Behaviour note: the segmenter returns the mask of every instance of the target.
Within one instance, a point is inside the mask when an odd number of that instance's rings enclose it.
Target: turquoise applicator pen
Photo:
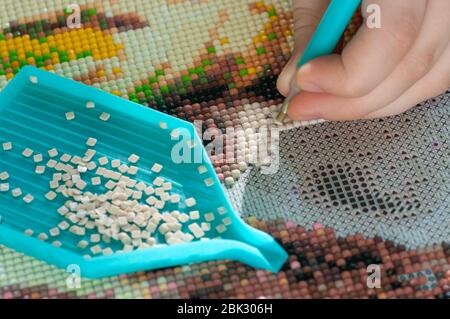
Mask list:
[[[361,2],[361,0],[332,0],[322,19],[312,37],[302,57],[297,64],[297,69],[313,59],[322,56],[327,55],[332,53],[340,39],[350,21]],[[289,105],[292,98],[299,93],[294,76],[291,80],[289,96],[285,100],[276,119],[276,123],[282,124],[286,118]]]

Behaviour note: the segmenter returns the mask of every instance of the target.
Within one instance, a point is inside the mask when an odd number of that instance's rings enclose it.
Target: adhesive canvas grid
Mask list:
[[[289,260],[278,274],[257,270],[235,262],[223,261],[189,265],[149,272],[142,272],[97,280],[81,280],[81,288],[73,289],[70,274],[6,248],[0,248],[0,298],[78,297],[82,298],[165,297],[175,298],[312,297],[369,297],[373,298],[412,297],[450,298],[449,192],[449,93],[403,115],[389,119],[349,123],[325,123],[282,131],[280,138],[280,167],[277,175],[263,175],[256,168],[248,169],[244,159],[236,163],[216,164],[217,175],[227,184],[237,183],[227,191],[236,208],[243,213],[249,223],[272,234],[289,253]],[[83,27],[76,31],[65,28],[64,5],[72,1],[8,1],[0,2],[0,88],[4,86],[24,64],[36,65],[187,120],[204,120],[203,129],[239,126],[254,128],[269,123],[281,100],[275,88],[276,77],[287,60],[292,46],[290,26],[292,14],[288,0],[257,2],[244,0],[222,1],[159,0],[155,1],[80,1]],[[367,287],[367,265],[380,265],[380,288],[375,289]],[[349,27],[348,37],[356,27],[357,21]]]

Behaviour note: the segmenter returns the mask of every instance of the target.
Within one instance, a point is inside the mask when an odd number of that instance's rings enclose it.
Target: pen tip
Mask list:
[[[275,119],[275,123],[278,125],[280,125],[284,124],[286,117],[287,117],[288,105],[289,104],[288,101],[285,101],[282,105],[278,114]]]

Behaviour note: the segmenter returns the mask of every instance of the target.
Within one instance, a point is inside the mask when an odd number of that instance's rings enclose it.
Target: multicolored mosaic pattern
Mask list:
[[[102,89],[122,97],[189,121],[201,121],[202,130],[217,129],[224,132],[227,127],[251,128],[255,129],[273,123],[273,115],[282,99],[276,88],[276,78],[289,57],[292,39],[290,25],[292,17],[288,1],[269,2],[248,0],[238,1],[181,1],[161,0],[149,2],[142,0],[118,1],[79,1],[81,17],[81,28],[68,29],[67,20],[71,21],[72,11],[64,8],[61,2],[43,1],[38,4],[31,0],[21,2],[19,8],[9,0],[1,18],[4,26],[0,33],[0,89],[25,65],[34,65],[42,68]],[[236,155],[231,162],[220,154],[212,156],[218,176],[230,186],[248,166],[245,157]],[[250,110],[256,102],[260,111],[256,115]],[[254,138],[248,135],[245,142],[250,146]],[[226,152],[234,152],[234,145],[228,145]]]
[[[337,124],[289,123],[281,137],[281,170],[277,175],[263,176],[247,166],[246,158],[237,158],[231,163],[222,163],[218,155],[211,155],[219,178],[230,187],[228,193],[234,204],[250,224],[272,234],[289,253],[289,260],[277,274],[250,268],[237,262],[222,261],[188,265],[155,271],[130,274],[98,280],[82,279],[80,289],[68,287],[69,273],[0,246],[0,298],[325,298],[450,298],[450,182],[448,174],[450,162],[449,92],[444,96],[393,119]],[[69,29],[66,23],[72,12],[64,8],[75,1],[51,0],[3,0],[0,7],[0,90],[25,65],[35,65],[189,121],[202,120],[202,130],[211,128],[223,131],[231,127],[254,129],[270,124],[282,99],[275,86],[277,76],[288,59],[292,46],[291,22],[292,14],[289,0],[258,1],[246,0],[111,0],[77,1],[81,8],[81,29]],[[380,288],[368,288],[367,266],[380,265]],[[357,16],[344,37],[348,41],[360,22]],[[425,234],[403,232],[404,230],[425,229]]]

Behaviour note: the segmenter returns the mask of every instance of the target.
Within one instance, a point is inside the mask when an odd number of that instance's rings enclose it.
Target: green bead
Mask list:
[[[275,10],[276,9],[272,9],[268,10],[268,13],[269,17],[277,16],[277,14]]]
[[[239,72],[240,76],[244,76],[248,74],[248,70],[246,69],[241,69]]]
[[[237,58],[236,60],[236,64],[239,65],[244,63],[244,60],[241,58]]]
[[[1,41],[5,40],[5,36],[2,34],[0,34],[0,41]]]
[[[223,76],[224,79],[227,80],[231,78],[231,74],[228,72],[226,73],[224,73]]]
[[[40,62],[42,61],[36,63],[37,68],[38,67],[42,67],[45,66],[44,62]]]
[[[208,58],[207,60],[205,60],[202,62],[203,66],[206,66],[211,64],[211,62]]]
[[[135,91],[138,93],[143,92],[143,90],[142,86],[137,86],[136,88],[135,86]]]
[[[92,56],[92,52],[89,50],[87,50],[83,52],[83,56],[85,57]]]
[[[204,72],[204,68],[200,66],[196,68],[195,71],[197,74],[203,74]]]
[[[84,58],[84,57],[83,53],[78,53],[77,55],[76,53],[76,58],[79,59]]]
[[[157,77],[155,76],[153,76],[149,78],[149,82],[152,84],[159,82],[158,81]]]
[[[148,89],[143,91],[145,92],[144,93],[146,97],[150,96],[154,95],[153,94],[152,90]]]
[[[42,36],[39,40],[40,43],[46,43],[47,42],[47,38],[43,37]]]
[[[183,75],[182,77],[182,81],[186,83],[186,82],[190,82],[190,77],[187,75]]]
[[[235,84],[233,83],[229,83],[228,86],[229,89],[231,89],[235,88]]]
[[[260,55],[266,53],[266,49],[264,47],[260,47],[256,49],[257,54]]]
[[[216,52],[216,49],[213,47],[208,47],[207,49],[208,53],[210,53],[211,54]]]
[[[6,75],[6,72],[2,69],[0,69],[0,75]]]
[[[91,8],[87,10],[87,14],[90,16],[96,15],[97,12],[95,8]]]
[[[150,90],[151,88],[148,84],[144,84],[142,87],[144,91]]]
[[[155,70],[156,77],[157,76],[164,76],[165,74],[164,70],[160,69],[161,70]]]
[[[104,20],[100,22],[100,26],[102,30],[105,30],[109,28],[108,23]]]
[[[268,34],[268,38],[269,40],[273,40],[277,39],[277,37],[275,33],[273,32],[272,32]]]
[[[137,95],[134,93],[130,93],[129,95],[129,99],[132,100],[137,99]]]
[[[166,94],[170,92],[168,91],[170,91],[168,86],[162,86],[160,87],[160,91],[162,94]]]

